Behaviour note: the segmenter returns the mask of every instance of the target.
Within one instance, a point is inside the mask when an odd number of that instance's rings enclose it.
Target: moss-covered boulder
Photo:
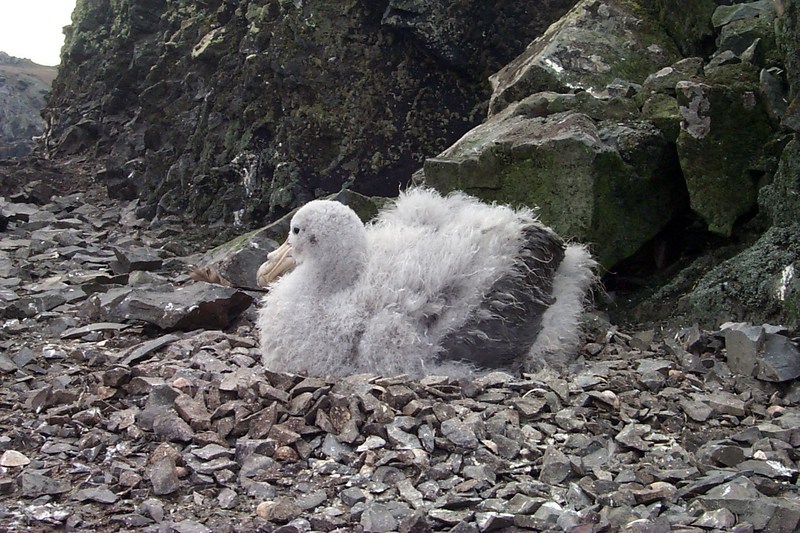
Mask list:
[[[800,224],[796,223],[790,226],[773,226],[752,246],[740,254],[716,267],[703,277],[688,298],[692,317],[706,324],[710,324],[732,320],[743,320],[761,323],[781,324],[791,328],[800,328]]]
[[[543,35],[531,43],[523,53],[490,78],[494,89],[490,103],[490,113],[499,112],[510,103],[535,93],[544,91],[565,92],[584,90],[596,93],[602,92],[612,83],[622,82],[641,84],[649,74],[677,61],[680,56],[675,44],[652,16],[652,12],[645,3],[629,0],[613,0],[602,2],[582,0]]]
[[[681,0],[653,0],[652,4],[659,20],[685,56],[700,56],[710,54],[714,47],[715,35],[711,22],[711,18],[719,3],[714,0],[695,0],[691,1]]]
[[[796,134],[793,139],[786,146],[783,152],[778,170],[775,175],[773,182],[760,190],[758,201],[762,211],[766,213],[774,225],[786,226],[794,224],[800,221],[800,140]]]
[[[706,220],[711,231],[728,236],[739,218],[753,211],[756,205],[758,175],[755,171],[764,145],[773,133],[769,117],[764,108],[756,80],[744,84],[737,79],[729,84],[682,81],[677,84],[677,99],[682,120],[677,145],[680,162],[686,182],[692,209]],[[748,70],[747,65],[741,64],[735,68],[735,75]]]
[[[786,79],[790,81],[790,91],[788,108],[782,122],[783,126],[800,134],[800,0],[775,0],[774,5],[778,16],[775,26],[777,44],[784,57],[783,63],[786,69]]]
[[[680,125],[681,119],[679,106],[676,97],[661,93],[657,93],[650,96],[644,103],[642,107],[642,113],[643,117],[651,122],[660,129],[665,138],[673,142],[677,140],[680,132]]]
[[[690,57],[679,61],[672,65],[663,68],[649,75],[645,80],[641,90],[636,96],[636,100],[642,103],[641,110],[644,118],[653,122],[670,142],[676,142],[680,131],[681,116],[676,96],[676,87],[679,81],[698,80],[702,78],[703,66],[703,59],[699,57]]]
[[[749,182],[753,182],[758,173],[753,164],[760,148],[782,154],[776,171],[768,165],[762,180],[770,182],[758,191],[758,211],[772,225],[752,246],[716,267],[700,278],[695,288],[686,298],[693,317],[706,323],[730,319],[777,323],[793,328],[800,327],[800,183],[800,139],[796,133],[781,137],[779,133],[771,142],[763,143],[768,134],[763,115],[749,95],[756,94],[750,76],[743,86],[741,73],[728,86],[730,135],[717,139],[719,143],[733,142],[730,149],[717,153],[727,157],[718,160],[719,167],[728,167],[733,176],[738,165],[741,170],[751,169]],[[742,29],[747,23],[760,32],[774,30],[780,56],[776,61],[786,70],[785,82],[788,98],[796,104],[800,86],[800,0],[779,0],[774,2],[757,2],[720,7],[715,16],[717,26],[733,24]],[[785,129],[792,130],[793,114],[791,103],[787,109],[772,105],[772,111],[784,112],[781,123]],[[737,65],[729,65],[714,74],[716,84],[730,75]],[[746,175],[730,185],[731,189],[745,186],[749,180]],[[761,71],[761,93],[768,94],[764,87],[765,72]],[[764,19],[775,24],[763,25],[759,19]],[[742,191],[732,191],[727,197],[731,198]],[[773,61],[772,56],[766,54],[765,61]]]
[[[602,107],[599,102],[581,104],[577,98],[547,98],[543,95],[533,95],[518,104],[512,105],[471,131],[449,149],[424,163],[424,182],[443,192],[462,190],[489,201],[538,207],[541,219],[562,235],[590,243],[601,262],[608,267],[631,254],[661,229],[684,202],[682,180],[669,144],[658,129],[650,123],[628,117],[623,120],[625,105]],[[594,118],[585,112],[567,111],[546,114],[545,101],[559,109],[569,101],[586,111],[596,107]],[[613,111],[615,118],[606,120],[600,110]]]

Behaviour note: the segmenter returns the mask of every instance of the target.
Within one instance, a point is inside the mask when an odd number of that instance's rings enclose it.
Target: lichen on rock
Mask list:
[[[677,84],[678,103],[682,119],[677,144],[678,154],[689,193],[692,209],[706,220],[711,231],[729,236],[737,220],[754,209],[757,195],[757,181],[752,172],[762,154],[762,147],[774,132],[756,84],[747,85],[735,83],[726,85],[689,81],[682,81]],[[742,129],[741,124],[748,124],[747,130]]]
[[[541,96],[535,95],[517,105],[513,105],[470,132],[445,152],[426,161],[424,168],[424,182],[442,191],[462,190],[492,201],[536,206],[543,221],[565,236],[594,244],[594,252],[607,268],[630,255],[662,228],[682,204],[684,191],[680,176],[670,165],[669,146],[660,131],[650,123],[634,120],[596,120],[583,113],[566,111],[545,116],[526,116],[528,109],[542,110],[540,106],[531,104]]]
[[[705,323],[713,321],[712,317],[725,317],[727,321],[744,319],[758,323],[777,323],[792,328],[800,327],[800,286],[797,279],[797,273],[800,266],[800,226],[796,223],[789,226],[773,226],[751,247],[715,268],[701,278],[696,288],[688,297],[692,316]]]

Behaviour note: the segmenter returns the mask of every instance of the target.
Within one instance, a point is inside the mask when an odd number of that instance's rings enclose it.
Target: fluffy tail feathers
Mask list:
[[[544,361],[558,366],[563,364],[575,350],[580,339],[580,320],[587,303],[588,292],[597,279],[596,270],[598,265],[584,245],[571,244],[566,247],[564,258],[556,271],[553,281],[553,296],[557,299],[544,313],[542,319],[542,329],[529,351],[527,369],[532,370],[538,368]]]

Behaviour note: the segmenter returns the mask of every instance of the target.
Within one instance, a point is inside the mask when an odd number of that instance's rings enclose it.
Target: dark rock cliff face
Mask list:
[[[45,105],[45,98],[56,75],[56,68],[36,64],[29,60],[12,57],[0,51],[0,158],[9,158],[27,155],[33,147],[32,137],[41,135],[46,127],[40,113]]]
[[[85,151],[107,159],[107,170],[102,174],[118,197],[143,198],[151,216],[182,212],[204,223],[222,219],[256,226],[324,192],[334,192],[350,181],[355,190],[369,194],[394,194],[426,158],[442,150],[483,119],[490,90],[487,78],[570,8],[575,0],[547,0],[525,5],[510,0],[490,3],[473,0],[422,2],[397,0],[329,2],[318,0],[231,1],[79,0],[66,39],[62,67],[46,112],[50,125],[46,146],[53,156]]]

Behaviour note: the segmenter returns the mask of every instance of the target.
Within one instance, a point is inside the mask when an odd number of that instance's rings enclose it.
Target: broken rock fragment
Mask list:
[[[732,371],[749,376],[754,376],[759,379],[772,382],[783,382],[793,380],[800,376],[800,351],[791,340],[784,336],[770,331],[764,326],[755,326],[743,323],[728,323],[723,325],[728,363]]]
[[[98,297],[90,299],[97,315],[108,321],[119,322],[137,321],[152,324],[164,330],[222,329],[228,326],[232,320],[251,305],[253,297],[243,291],[206,283],[194,283],[185,287],[180,287],[172,291],[146,290],[142,289],[130,290],[119,300],[112,300],[104,303],[102,298]]]

